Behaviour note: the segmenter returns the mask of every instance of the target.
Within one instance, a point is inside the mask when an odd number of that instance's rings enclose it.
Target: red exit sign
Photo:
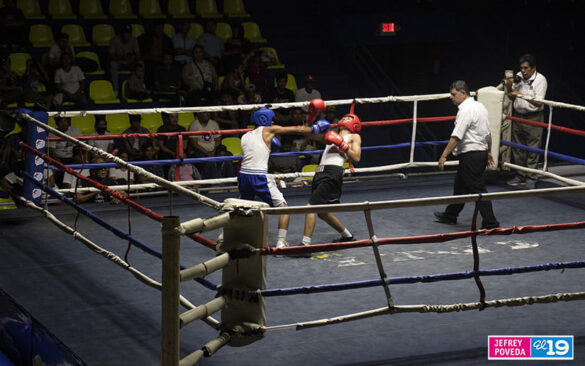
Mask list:
[[[394,36],[399,29],[399,25],[393,22],[385,22],[380,24],[379,31],[379,35],[384,36]]]

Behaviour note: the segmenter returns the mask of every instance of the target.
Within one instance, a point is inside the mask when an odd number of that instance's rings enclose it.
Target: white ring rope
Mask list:
[[[205,196],[168,181],[156,175],[149,172],[138,166],[132,165],[116,156],[108,153],[98,148],[92,146],[74,138],[56,129],[37,120],[26,114],[22,114],[25,118],[40,127],[47,130],[63,139],[94,153],[114,162],[137,174],[146,176],[152,179],[157,183],[162,186],[177,193],[183,194],[194,199],[195,199],[208,206],[218,210],[222,207],[221,203]]]
[[[48,112],[49,116],[57,116],[68,117],[92,115],[125,114],[142,114],[163,113],[202,112],[239,111],[254,110],[269,104],[274,108],[283,108],[306,107],[310,104],[309,100],[304,102],[274,103],[251,104],[220,106],[184,107],[153,108],[135,109],[118,109],[98,110],[76,111],[58,111]],[[407,96],[392,96],[368,98],[347,99],[326,101],[326,105],[332,106],[352,104],[354,101],[359,104],[397,102],[427,101],[434,100],[445,99],[449,97],[449,93]]]
[[[355,173],[368,173],[390,171],[408,168],[419,167],[433,167],[437,166],[437,162],[416,162],[412,163],[402,163],[376,167],[360,168],[354,168],[353,172],[349,169],[344,169],[344,174],[348,175]],[[182,186],[210,184],[214,184],[233,183],[237,182],[237,177],[231,177],[229,178],[221,178],[200,180],[182,181],[177,181],[172,183]],[[292,172],[294,173],[271,174],[266,175],[280,179],[284,179],[302,177],[313,177],[316,172]],[[73,188],[59,189],[55,191],[62,193],[87,192],[98,192],[102,190],[92,187],[78,187],[77,189]],[[133,184],[129,186],[131,190],[158,188],[162,186],[156,183],[145,183],[143,184]],[[120,191],[128,189],[128,185],[109,186],[111,189]],[[449,161],[444,164],[447,166],[454,166],[458,165],[458,161]]]
[[[70,234],[74,238],[84,244],[87,248],[109,260],[124,269],[128,271],[141,282],[152,288],[162,291],[162,287],[161,283],[149,277],[132,266],[114,253],[101,247],[71,227],[62,222],[49,211],[38,206],[32,202],[22,197],[14,196],[15,198],[27,207],[39,212],[52,222],[56,226],[66,233]],[[219,329],[220,322],[210,316],[201,319],[215,329]],[[180,294],[180,303],[187,309],[193,309],[197,307]]]

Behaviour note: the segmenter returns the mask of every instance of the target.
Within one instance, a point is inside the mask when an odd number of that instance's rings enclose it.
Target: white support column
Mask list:
[[[257,253],[248,256],[231,260],[228,265],[223,268],[222,283],[220,294],[230,297],[229,305],[222,310],[220,331],[233,335],[227,345],[234,346],[243,346],[263,338],[263,333],[261,329],[266,323],[265,302],[258,292],[266,287],[266,257]],[[225,199],[224,204],[224,209],[234,209],[230,220],[224,228],[223,240],[218,240],[217,253],[235,252],[252,247],[257,248],[267,247],[268,237],[268,216],[263,213],[249,208],[265,208],[269,206],[263,202],[247,201],[236,199]]]
[[[414,101],[413,110],[413,118],[412,129],[411,146],[409,163],[413,163],[414,161],[414,156],[416,139],[417,125],[417,117],[418,101],[416,100]]]
[[[503,110],[504,92],[494,87],[483,87],[477,91],[477,101],[483,104],[488,111],[488,116],[491,133],[492,144],[491,151],[495,164],[494,170],[498,165],[499,161],[500,137],[500,132],[503,119]]]

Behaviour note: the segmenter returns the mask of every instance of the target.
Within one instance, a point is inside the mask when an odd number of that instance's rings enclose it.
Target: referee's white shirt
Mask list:
[[[524,80],[520,71],[516,74],[521,77],[521,82],[513,84],[513,90],[517,91],[526,96],[544,99],[547,91],[547,80],[542,74],[535,71],[533,75],[528,80]],[[541,111],[544,109],[544,105],[536,106],[521,98],[515,98],[513,106],[515,111],[522,114],[532,113]]]
[[[474,100],[473,97],[469,97],[458,106],[458,111],[455,122],[455,126],[451,136],[457,137],[460,141],[454,150],[453,155],[457,155],[471,151],[488,151],[488,139],[491,134],[488,119],[488,112],[484,105]]]

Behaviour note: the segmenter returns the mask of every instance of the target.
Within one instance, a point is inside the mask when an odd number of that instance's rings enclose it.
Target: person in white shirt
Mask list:
[[[217,146],[221,143],[221,139],[220,135],[206,134],[204,135],[193,135],[189,137],[188,156],[191,158],[199,158],[214,157]],[[220,130],[218,123],[214,120],[210,118],[210,112],[199,112],[195,121],[190,124],[189,131],[215,131]],[[201,174],[203,179],[211,179],[220,177],[219,171],[215,162],[204,162],[195,164]]]
[[[306,75],[304,83],[304,88],[300,88],[296,93],[295,98],[295,102],[308,101],[315,99],[321,99],[321,95],[319,91],[314,88],[315,80],[314,76],[309,74],[310,75]],[[308,111],[308,106],[302,108],[305,113]]]
[[[190,21],[183,21],[181,24],[180,32],[175,34],[172,39],[175,55],[174,60],[182,65],[192,61],[193,49],[196,43],[193,39],[188,36],[191,25]]]
[[[458,108],[455,125],[449,141],[438,162],[439,169],[444,171],[444,164],[448,156],[452,152],[454,156],[459,157],[459,164],[454,184],[454,195],[460,195],[482,193],[487,193],[483,176],[486,167],[495,165],[491,152],[491,133],[489,125],[487,109],[480,103],[475,101],[470,95],[467,83],[461,79],[451,83],[450,92],[450,99]],[[479,211],[482,217],[481,229],[491,229],[501,226],[494,215],[491,201],[482,199],[479,203]],[[449,204],[444,212],[434,212],[436,221],[440,223],[457,224],[457,217],[463,208],[464,204]]]
[[[106,135],[110,135],[110,133],[107,129],[107,122],[103,116],[98,116],[95,121],[94,126],[95,131],[90,134],[90,136]],[[101,140],[91,140],[87,143],[90,145],[98,148],[109,153],[113,152],[113,146],[114,142],[113,139],[105,139]]]
[[[63,103],[68,101],[75,102],[78,108],[83,110],[87,109],[88,101],[85,92],[85,76],[82,70],[78,66],[74,65],[72,56],[68,53],[63,53],[61,56],[61,67],[55,73],[54,77],[55,89],[58,91],[53,100],[55,108],[59,108]]]
[[[520,66],[520,70],[515,77],[506,78],[506,88],[509,96],[513,101],[513,115],[516,117],[538,122],[544,122],[543,103],[516,97],[519,95],[544,99],[547,91],[547,81],[545,77],[536,70],[536,61],[534,56],[530,54],[525,54],[519,60]],[[512,122],[512,142],[535,148],[541,148],[541,141],[543,128],[516,121]],[[521,149],[512,149],[513,160],[515,164],[536,170],[539,160],[539,154]],[[516,171],[516,177],[507,183],[513,186],[519,186],[529,189],[535,188],[537,175],[520,171]]]

